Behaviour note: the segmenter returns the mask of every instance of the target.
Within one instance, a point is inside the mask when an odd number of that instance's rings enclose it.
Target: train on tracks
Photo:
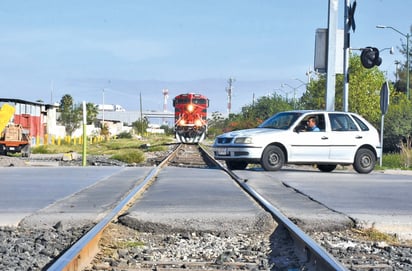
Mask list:
[[[175,123],[174,128],[176,140],[180,143],[198,143],[204,140],[206,136],[207,132],[207,109],[209,106],[209,99],[205,96],[201,94],[188,93],[177,95],[173,100],[173,106],[175,110]]]

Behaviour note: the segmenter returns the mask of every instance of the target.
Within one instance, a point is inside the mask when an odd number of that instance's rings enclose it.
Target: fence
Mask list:
[[[83,137],[73,137],[69,136],[61,137],[51,136],[47,134],[43,136],[45,137],[40,137],[32,138],[31,141],[31,145],[33,146],[46,145],[57,145],[59,146],[63,144],[74,145],[79,145],[83,144]],[[87,137],[88,143],[90,144],[94,144],[109,140],[110,140],[110,138],[103,136],[93,136],[91,137]]]

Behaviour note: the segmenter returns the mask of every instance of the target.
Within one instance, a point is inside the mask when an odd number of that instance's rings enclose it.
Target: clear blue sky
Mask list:
[[[286,83],[295,88],[308,79],[305,74],[313,65],[316,28],[327,28],[328,0],[289,0],[285,1],[265,0],[137,0],[107,1],[102,0],[46,1],[3,0],[0,4],[0,97],[27,99],[33,101],[40,99],[47,103],[59,101],[64,94],[71,94],[76,102],[84,101],[102,104],[104,88],[105,103],[120,104],[128,110],[139,110],[139,94],[142,93],[143,110],[163,110],[162,88],[169,89],[168,109],[172,110],[171,99],[181,93],[194,92],[206,94],[211,100],[210,111],[226,112],[226,90],[228,77],[235,77],[232,101],[232,112],[239,112],[241,107],[251,103],[252,99],[278,91],[282,95],[293,95],[291,87],[285,87],[280,91],[280,85]],[[407,34],[412,24],[412,0],[357,0],[355,19],[357,27],[355,33],[351,33],[351,47],[356,48],[371,46],[380,48],[395,47],[395,55],[389,55],[389,51],[382,52],[383,63],[380,67],[392,80],[395,68],[394,60],[405,60],[397,49],[405,38],[391,29],[376,29],[377,24],[389,25]],[[339,0],[339,27],[343,28],[344,0]],[[305,90],[303,85],[297,89],[298,94]]]

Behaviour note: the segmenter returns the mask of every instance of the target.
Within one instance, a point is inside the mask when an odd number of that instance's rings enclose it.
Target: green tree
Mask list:
[[[289,101],[283,98],[281,95],[275,93],[270,96],[265,96],[258,98],[256,102],[252,105],[248,106],[242,108],[242,112],[248,119],[255,120],[259,124],[264,120],[278,112],[285,111],[293,109],[293,101],[291,100]]]
[[[160,126],[160,129],[163,129],[165,133],[165,135],[173,135],[174,131],[174,129],[173,128],[168,126],[167,124],[164,124]]]
[[[388,108],[388,112],[385,116],[384,129],[384,151],[386,152],[399,151],[401,142],[405,142],[407,147],[408,148],[412,148],[410,140],[412,133],[412,103],[406,97],[403,93],[398,92],[393,94],[391,98],[391,102]]]
[[[350,80],[348,98],[348,111],[360,114],[373,124],[376,128],[380,128],[381,121],[380,100],[380,90],[385,80],[384,73],[376,67],[369,69],[364,68],[361,63],[359,55],[353,55],[350,57],[349,76]],[[385,117],[384,137],[385,147],[386,151],[400,150],[398,146],[401,140],[405,141],[411,137],[412,129],[411,130],[412,120],[412,109],[411,102],[406,100],[406,96],[400,92],[394,92],[390,84],[391,92],[389,111]],[[320,75],[318,79],[312,80],[307,87],[307,91],[301,98],[301,104],[304,109],[325,109],[326,79],[324,75]],[[343,110],[343,76],[338,74],[336,80],[335,103],[335,110]]]
[[[301,108],[304,109],[322,110],[326,108],[325,98],[326,92],[326,77],[322,74],[320,74],[318,78],[319,79],[314,79],[307,85],[306,92],[301,96],[300,101]]]
[[[223,116],[221,113],[216,111],[217,112],[212,112],[211,117],[212,118],[208,119],[208,137],[214,138],[217,135],[222,133],[223,132],[226,125],[227,121]]]
[[[364,68],[361,63],[359,56],[355,55],[350,58],[349,74],[350,78],[349,91],[349,98],[348,107],[350,112],[358,113],[367,119],[376,126],[380,123],[381,114],[380,107],[380,92],[382,85],[385,81],[384,73],[376,67],[369,69]],[[343,93],[343,86],[342,89],[341,93]]]
[[[142,118],[144,119],[140,119],[132,123],[132,126],[136,133],[143,135],[147,129],[149,124],[149,122],[147,118],[145,117]]]
[[[412,58],[412,53],[411,55],[412,47],[411,49],[412,46],[409,47],[409,52],[407,52],[407,46],[406,42],[402,41],[402,43],[400,47],[398,47],[399,52],[405,56],[405,61],[403,65],[400,61],[396,62],[401,65],[397,67],[396,73],[395,74],[397,79],[394,85],[396,91],[406,94],[406,85],[407,75],[408,71],[410,73],[411,68],[410,65],[408,68],[406,58],[407,60],[407,54],[409,53],[410,58]],[[409,34],[411,37],[412,31],[412,27],[411,25]],[[411,63],[408,64],[411,65]]]
[[[80,123],[82,114],[82,110],[80,106],[76,106],[73,99],[71,95],[67,94],[61,98],[60,105],[59,110],[60,108],[60,114],[59,121],[65,126],[65,130],[68,135],[72,135],[72,134],[76,129],[80,127]]]
[[[283,111],[292,110],[294,106],[295,101],[284,99],[281,95],[276,94],[276,93],[270,96],[265,96],[258,98],[256,102],[251,105],[247,105],[243,107],[240,114],[231,114],[228,119],[226,125],[225,130],[236,130],[256,127],[264,120],[277,113]]]
[[[353,55],[350,57],[349,74],[350,80],[348,98],[348,110],[359,114],[363,116],[375,125],[378,125],[380,120],[380,97],[379,95],[382,84],[385,80],[384,73],[376,67],[369,69],[364,68],[361,63],[359,55]],[[306,93],[301,98],[300,104],[301,103],[303,109],[325,109],[326,91],[326,78],[324,75],[320,75],[318,79],[312,80],[310,84],[308,84]],[[335,110],[339,111],[343,110],[343,75],[337,75],[336,79],[335,98]]]
[[[86,120],[88,125],[95,123],[97,119],[98,111],[98,106],[93,103],[86,103],[86,107],[87,115]]]

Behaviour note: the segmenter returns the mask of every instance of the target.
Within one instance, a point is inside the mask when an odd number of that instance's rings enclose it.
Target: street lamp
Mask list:
[[[281,88],[274,89],[276,92],[276,90],[280,91],[285,95],[280,95],[285,98],[283,99],[288,102],[289,101],[288,96],[289,98],[289,93],[292,93],[293,91],[294,90],[290,91],[285,91],[284,87],[283,89],[284,85],[285,84],[281,84],[280,88],[281,86]]]
[[[306,85],[309,83],[306,83],[302,80],[298,78],[292,78],[295,80],[299,81],[299,82],[303,84],[301,85]]]
[[[296,90],[300,88],[302,86],[307,84],[305,83],[304,83],[296,87],[294,87],[286,83],[282,83],[284,84],[281,84],[282,89],[285,85],[286,86],[292,89],[294,94],[293,100],[294,108],[295,110],[296,108]]]
[[[410,35],[409,33],[405,34],[401,32],[395,28],[390,26],[378,25],[377,24],[376,28],[382,28],[380,29],[388,28],[393,30],[406,38],[406,48],[407,58],[406,62],[407,69],[406,88],[406,92],[408,100],[409,100],[410,96],[410,91],[409,87],[410,81],[410,58],[409,53],[410,55],[409,48],[409,43]]]

